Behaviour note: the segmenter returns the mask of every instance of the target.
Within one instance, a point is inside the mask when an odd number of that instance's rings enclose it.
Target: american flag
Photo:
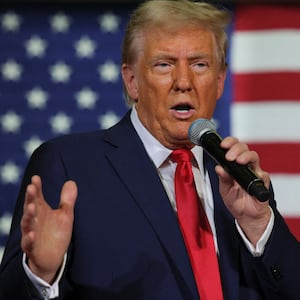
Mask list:
[[[262,167],[270,173],[274,188],[279,210],[284,216],[291,229],[300,241],[300,197],[298,188],[300,183],[300,91],[299,87],[300,79],[300,4],[297,5],[242,5],[237,7],[235,11],[230,53],[231,61],[233,101],[231,107],[231,133],[249,144],[249,146],[260,154]]]
[[[26,5],[26,7],[14,6],[0,7],[0,163],[0,258],[2,254],[10,225],[12,213],[24,169],[33,150],[42,142],[58,135],[109,127],[119,120],[127,109],[123,96],[120,71],[122,35],[131,9],[129,5],[116,8],[111,5],[47,5]]]
[[[9,230],[13,210],[23,172],[30,156],[35,148],[42,142],[58,135],[110,127],[128,110],[122,92],[122,85],[120,73],[120,50],[126,23],[134,5],[120,5],[116,7],[108,4],[40,5],[27,4],[26,7],[12,5],[0,6],[0,207],[0,260]],[[245,141],[261,153],[262,166],[271,172],[280,209],[290,222],[295,218],[298,229],[290,223],[299,238],[300,202],[298,205],[296,189],[300,171],[299,147],[300,135],[297,131],[300,126],[297,116],[300,112],[297,103],[300,97],[297,87],[297,67],[300,71],[300,62],[297,56],[300,51],[300,34],[297,30],[300,26],[300,8],[290,10],[283,7],[272,7],[274,19],[268,12],[270,8],[261,6],[233,7],[234,20],[228,31],[230,38],[229,71],[224,94],[218,105],[215,115],[219,133],[224,137],[231,133]],[[289,26],[288,31],[282,20],[286,20]],[[280,11],[280,19],[276,16]]]

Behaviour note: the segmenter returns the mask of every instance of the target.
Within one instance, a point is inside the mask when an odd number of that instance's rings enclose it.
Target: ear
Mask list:
[[[220,99],[223,93],[225,84],[226,74],[227,74],[226,70],[221,70],[219,73],[218,77],[217,88],[217,99]]]
[[[132,65],[124,64],[122,66],[122,76],[124,84],[126,88],[128,94],[132,99],[137,100],[138,98],[138,91],[136,77]]]

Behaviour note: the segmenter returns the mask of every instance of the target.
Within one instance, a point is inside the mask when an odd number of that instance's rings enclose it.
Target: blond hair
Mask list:
[[[132,14],[127,26],[122,48],[122,64],[130,64],[134,63],[137,56],[138,47],[137,40],[146,32],[154,27],[169,31],[173,30],[176,35],[176,30],[186,26],[198,26],[202,28],[210,30],[214,35],[217,47],[217,55],[221,69],[226,69],[226,57],[228,40],[227,35],[225,30],[230,20],[230,14],[228,10],[218,8],[211,4],[204,2],[195,2],[188,0],[149,0],[140,5]],[[131,103],[130,99],[126,99]]]

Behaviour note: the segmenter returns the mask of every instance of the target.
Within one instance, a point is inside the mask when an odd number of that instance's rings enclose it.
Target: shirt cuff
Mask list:
[[[254,257],[258,257],[262,255],[263,255],[265,247],[266,244],[271,234],[274,224],[274,215],[273,210],[269,207],[271,211],[271,216],[268,224],[263,234],[259,240],[256,245],[256,247],[254,247],[250,241],[249,241],[236,220],[235,221],[236,226],[238,231],[244,242],[247,248],[251,253]]]
[[[37,290],[39,291],[44,300],[48,299],[52,299],[58,297],[59,295],[59,282],[62,276],[66,264],[67,254],[64,255],[64,257],[62,265],[60,269],[60,271],[56,279],[52,285],[46,282],[42,279],[35,275],[30,269],[26,262],[26,255],[24,252],[23,256],[23,260],[22,261],[24,270],[29,279]]]

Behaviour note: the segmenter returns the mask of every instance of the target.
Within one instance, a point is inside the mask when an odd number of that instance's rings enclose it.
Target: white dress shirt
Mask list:
[[[153,162],[161,179],[173,208],[176,212],[176,206],[174,186],[174,179],[176,164],[168,158],[172,151],[165,147],[155,138],[150,133],[143,125],[139,119],[135,107],[133,107],[130,118],[137,133],[141,139],[150,158]],[[199,146],[194,146],[191,150],[195,158],[195,161],[192,166],[197,192],[200,200],[205,211],[213,233],[216,250],[218,253],[218,247],[216,235],[216,230],[213,217],[214,213],[214,207],[212,190],[208,173],[203,164],[203,149]],[[59,288],[58,287],[61,276],[65,267],[66,255],[65,256],[64,261],[56,281],[51,285],[34,275],[26,264],[25,253],[23,259],[23,265],[27,275],[34,285],[40,292],[44,299],[52,299],[59,296],[58,295]],[[263,254],[264,249],[272,230],[274,222],[274,215],[272,209],[270,208],[272,213],[269,223],[264,233],[255,247],[252,245],[236,222],[236,227],[246,246],[253,256],[259,256]]]
[[[164,146],[156,139],[155,139],[139,120],[135,107],[133,107],[131,115],[131,120],[135,129],[140,137],[149,156],[152,160],[157,169],[165,188],[172,206],[176,212],[176,204],[174,186],[174,179],[176,164],[168,158],[172,151]],[[208,173],[203,164],[203,151],[202,147],[196,145],[191,149],[196,161],[192,166],[193,173],[198,196],[205,211],[213,233],[216,250],[218,253],[218,248],[216,234],[216,230],[214,222],[214,206],[212,190]],[[264,249],[272,230],[274,222],[274,214],[271,208],[271,217],[267,227],[264,233],[257,243],[255,248],[247,238],[240,227],[237,222],[235,222],[237,229],[243,240],[246,246],[253,256],[262,256]]]

